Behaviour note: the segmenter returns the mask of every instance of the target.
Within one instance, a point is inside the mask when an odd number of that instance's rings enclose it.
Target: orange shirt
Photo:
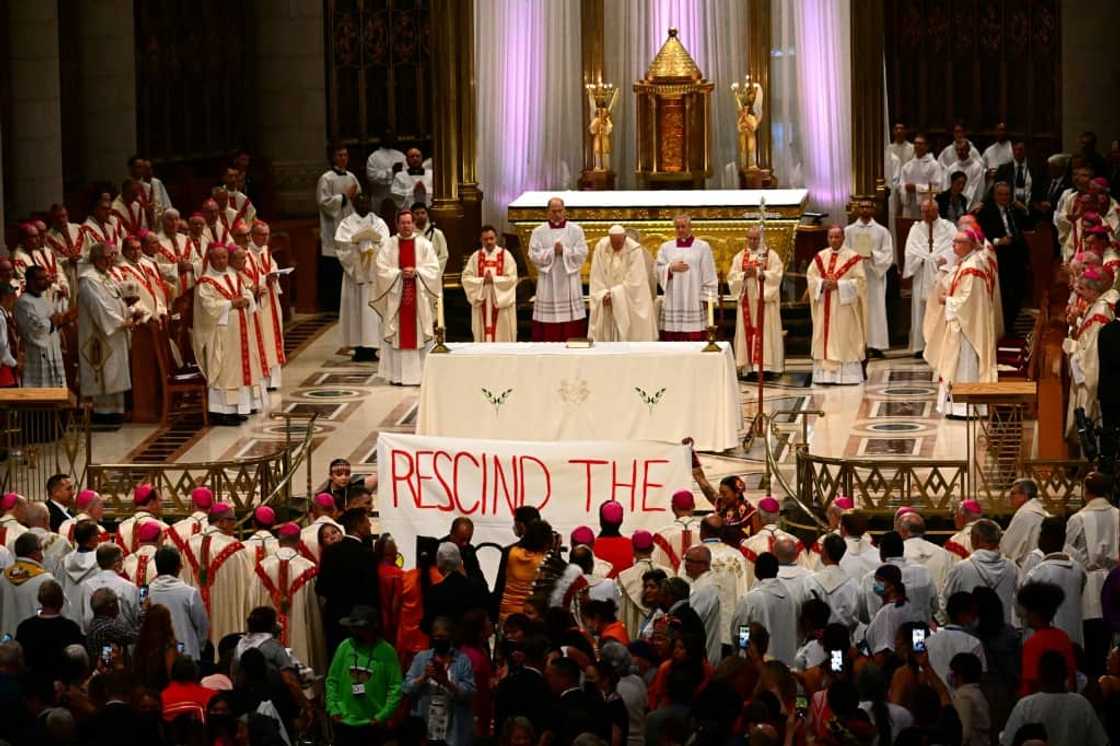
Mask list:
[[[616,620],[603,628],[599,635],[599,641],[601,646],[609,640],[616,641],[624,646],[628,646],[630,642],[629,636],[624,624],[620,621]]]

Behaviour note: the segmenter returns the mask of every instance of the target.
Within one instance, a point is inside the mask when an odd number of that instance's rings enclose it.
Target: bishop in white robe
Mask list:
[[[279,545],[275,552],[256,565],[250,607],[270,606],[276,610],[281,643],[292,649],[297,659],[319,673],[325,670],[329,663],[325,657],[325,644],[318,600],[313,582],[318,572],[318,566],[298,553],[300,530],[295,524],[289,523],[278,527]]]
[[[607,236],[599,240],[592,255],[589,290],[590,310],[589,337],[597,341],[609,342],[620,341],[652,341],[658,338],[653,300],[648,279],[645,251],[639,243],[628,236],[621,225],[615,224],[609,230]]]
[[[434,301],[442,292],[438,260],[430,243],[414,232],[413,215],[408,211],[402,211],[398,216],[398,234],[389,239],[377,254],[373,306],[381,318],[382,347],[379,375],[394,385],[420,385],[424,362],[433,334]]]
[[[734,345],[736,365],[742,372],[757,372],[760,364],[765,372],[781,373],[784,369],[784,347],[780,308],[781,303],[780,292],[784,271],[781,256],[768,249],[763,238],[761,228],[753,226],[747,229],[747,245],[732,258],[727,275],[729,290],[737,299]],[[760,280],[762,301],[760,306]]]
[[[183,298],[194,285],[196,277],[201,273],[203,256],[196,250],[196,246],[191,237],[179,232],[180,218],[179,212],[173,208],[164,211],[161,222],[161,231],[158,235],[159,245],[157,252],[156,261],[162,275],[169,288],[173,299]]]
[[[84,261],[87,248],[82,227],[75,223],[70,222],[66,207],[56,203],[51,206],[49,214],[50,228],[46,237],[46,241],[63,267],[71,295],[71,300],[76,302],[78,286],[79,263]]]
[[[845,233],[842,227],[834,225],[828,229],[829,247],[815,256],[806,273],[813,326],[811,354],[813,362],[813,383],[856,384],[864,381],[862,365],[866,347],[864,326],[866,294],[865,272],[861,256],[845,245]]]
[[[708,321],[714,322],[714,305],[717,301],[718,281],[712,249],[708,243],[692,234],[690,216],[680,215],[673,220],[677,239],[664,242],[659,248],[656,259],[656,269],[663,296],[658,326],[661,341],[701,341],[704,337],[704,330],[707,325],[705,317],[705,303],[708,309]]]
[[[903,278],[912,278],[911,303],[910,352],[917,354],[924,350],[927,342],[923,330],[927,305],[932,296],[937,303],[935,291],[938,281],[940,268],[948,264],[953,256],[953,238],[957,230],[952,222],[939,217],[936,203],[929,199],[922,206],[922,219],[912,225],[906,239]]]
[[[533,229],[529,245],[529,258],[538,271],[533,312],[532,338],[534,342],[563,342],[570,338],[585,336],[586,331],[586,312],[583,300],[581,270],[589,252],[583,230],[578,224],[567,222],[564,204],[560,198],[554,197],[548,201],[548,222]]]
[[[248,269],[258,290],[258,324],[261,343],[264,349],[263,368],[267,369],[266,385],[269,390],[279,389],[282,383],[282,367],[287,362],[284,348],[283,315],[280,302],[281,288],[279,282],[279,268],[269,247],[270,229],[267,223],[256,221],[251,226],[250,240],[247,244]]]
[[[168,312],[165,303],[165,296],[158,270],[154,263],[142,256],[140,240],[136,237],[130,236],[124,239],[119,261],[115,268],[118,276],[121,280],[122,292],[127,288],[131,288],[136,292],[138,299],[134,307],[142,311],[138,322],[143,323],[153,319],[163,322]]]
[[[515,259],[511,253],[497,244],[496,230],[487,224],[480,232],[482,247],[474,252],[465,262],[461,275],[461,283],[471,309],[471,326],[475,343],[494,342],[515,342],[517,334],[516,304],[517,270]]]
[[[865,308],[866,344],[870,351],[882,352],[890,348],[886,303],[887,272],[896,263],[893,239],[890,231],[874,219],[875,204],[868,200],[862,200],[859,205],[859,218],[845,228],[845,243],[864,259],[865,278],[867,287],[867,302]]]
[[[1100,412],[1098,389],[1100,362],[1097,341],[1101,328],[1114,319],[1114,307],[1104,295],[1112,286],[1113,274],[1094,267],[1086,267],[1076,282],[1075,291],[1086,304],[1087,310],[1070,327],[1069,336],[1062,342],[1069,364],[1071,377],[1067,415],[1067,436],[1075,435],[1077,424],[1075,410],[1080,408],[1090,420],[1098,420]]]
[[[123,182],[121,193],[113,202],[111,206],[111,212],[118,221],[125,235],[139,235],[141,231],[151,229],[155,227],[150,221],[149,209],[147,211],[141,199],[142,193],[139,181],[130,179]]]
[[[927,199],[932,200],[944,187],[946,180],[942,167],[932,155],[928,153],[926,140],[923,135],[914,138],[914,157],[902,165],[900,177],[900,200],[903,211],[903,217],[916,218],[920,217],[920,205]]]
[[[390,234],[387,224],[370,209],[369,197],[360,193],[355,199],[354,212],[341,221],[334,235],[335,249],[343,270],[339,323],[343,345],[353,348],[354,361],[373,361],[381,343],[381,319],[370,305],[376,278],[376,257],[379,249],[387,244]]]
[[[119,242],[124,234],[120,227],[119,222],[112,213],[112,203],[106,193],[98,201],[82,226],[84,241],[83,254],[89,262],[89,252],[95,243],[114,245],[119,249]],[[78,266],[79,279],[84,267]]]
[[[227,635],[244,631],[251,585],[254,581],[253,568],[249,555],[243,551],[244,545],[231,535],[237,525],[232,505],[218,503],[211,509],[210,524],[202,533],[191,538],[184,558],[188,563],[183,569],[184,581],[198,589],[210,621],[210,638],[215,644]]]
[[[114,245],[97,243],[90,247],[91,267],[84,272],[79,281],[79,320],[78,333],[81,394],[93,398],[93,412],[119,425],[118,419],[124,412],[124,392],[131,389],[129,348],[130,344],[130,332],[142,310],[128,307],[123,298],[120,288],[108,272],[118,255]]]

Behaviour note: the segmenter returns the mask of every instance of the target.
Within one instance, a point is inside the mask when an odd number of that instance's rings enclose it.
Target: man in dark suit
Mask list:
[[[982,208],[978,216],[979,223],[987,238],[996,247],[1005,329],[1012,330],[1027,291],[1026,280],[1030,257],[1022,231],[1029,218],[1025,209],[1013,203],[1011,186],[1005,182],[998,182],[993,188],[993,200]]]
[[[466,575],[459,547],[451,542],[442,542],[436,552],[436,568],[444,576],[441,581],[430,587],[424,601],[424,613],[421,623],[421,630],[429,635],[433,620],[440,617],[446,617],[457,625],[461,622],[465,613],[474,609],[488,610],[489,606],[488,594],[484,585]]]
[[[1000,165],[996,170],[993,183],[1005,182],[1012,187],[1013,204],[1027,210],[1037,200],[1037,181],[1031,171],[1027,159],[1025,142],[1017,141],[1012,144],[1012,161]]]
[[[317,594],[324,598],[323,620],[328,656],[332,657],[336,648],[348,635],[339,622],[357,605],[378,606],[379,600],[377,567],[373,552],[368,543],[370,532],[368,513],[362,508],[352,508],[341,515],[341,522],[346,534],[341,541],[326,548],[323,552],[315,588]]]
[[[67,474],[55,474],[48,479],[46,487],[48,497],[47,506],[50,515],[49,520],[50,530],[56,533],[63,522],[73,517],[70,511],[75,494],[73,481]]]
[[[466,576],[478,582],[487,587],[485,576],[481,570],[477,555],[476,548],[471,542],[473,538],[474,525],[470,518],[463,516],[458,516],[453,521],[448,535],[440,539],[441,543],[450,542],[458,546]]]
[[[1100,405],[1102,434],[1101,447],[1100,470],[1114,475],[1114,465],[1120,444],[1120,388],[1107,385],[1099,385],[1097,391]],[[1120,375],[1120,319],[1115,319],[1102,327],[1098,334],[1097,343],[1099,366],[1099,382],[1113,380],[1113,374]]]
[[[538,727],[547,722],[552,695],[544,674],[549,641],[545,635],[539,633],[526,636],[523,641],[510,646],[509,674],[497,686],[494,698],[494,733],[501,733],[506,722],[513,717],[524,717]]]
[[[1042,218],[1051,219],[1059,200],[1064,192],[1072,187],[1067,158],[1058,154],[1050,156],[1047,161],[1048,178],[1044,182],[1040,181],[1036,190],[1035,201],[1032,207]]]
[[[602,699],[591,695],[580,686],[581,674],[580,666],[571,658],[561,657],[551,660],[546,671],[546,678],[552,692],[553,712],[550,722],[544,728],[544,732],[554,734],[551,743],[557,746],[569,746],[582,733],[592,733],[609,739],[611,723],[605,716]]]
[[[950,176],[950,187],[936,195],[935,200],[937,204],[940,217],[955,223],[963,215],[969,211],[969,198],[963,193],[967,182],[967,175],[962,171],[954,171]]]

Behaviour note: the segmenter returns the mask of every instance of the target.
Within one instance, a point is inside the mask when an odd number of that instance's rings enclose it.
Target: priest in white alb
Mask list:
[[[844,228],[834,224],[828,229],[827,238],[829,247],[815,255],[806,272],[813,329],[811,348],[813,364],[812,383],[847,384],[862,383],[864,379],[862,363],[865,355],[865,314],[863,308],[866,298],[865,272],[862,257],[845,244]]]
[[[263,408],[264,396],[261,390],[261,365],[259,349],[253,337],[252,316],[255,310],[255,301],[252,292],[240,275],[229,267],[229,252],[224,244],[212,244],[209,250],[209,266],[197,283],[194,301],[194,330],[192,342],[196,358],[208,384],[208,408],[217,424],[238,426],[253,411]]]
[[[784,370],[784,347],[780,308],[781,303],[780,292],[784,271],[781,257],[766,246],[761,226],[753,226],[747,229],[745,247],[732,258],[727,277],[730,292],[737,298],[736,328],[734,342],[736,365],[742,372],[757,371],[761,357],[763,372],[780,373]],[[762,281],[762,307],[760,319],[759,295],[760,277]]]
[[[675,239],[661,243],[656,258],[656,269],[663,296],[658,326],[660,340],[665,341],[700,341],[704,339],[706,303],[709,317],[714,315],[712,310],[717,299],[718,283],[713,254],[709,243],[692,235],[690,215],[679,215],[674,218]]]
[[[259,321],[261,340],[265,353],[264,367],[268,370],[266,385],[269,390],[279,389],[282,382],[282,367],[287,362],[284,348],[283,319],[280,299],[279,268],[269,247],[270,229],[268,223],[254,219],[250,231],[250,240],[247,244],[248,258],[256,277],[260,295],[258,299]]]
[[[339,325],[344,346],[352,348],[354,362],[369,362],[377,359],[377,351],[381,345],[381,325],[379,315],[370,307],[376,276],[376,257],[378,250],[388,242],[390,234],[387,224],[371,209],[369,196],[357,193],[354,200],[354,212],[342,219],[334,235],[334,246],[343,270]]]
[[[70,222],[67,207],[57,203],[50,206],[49,219],[50,227],[45,239],[62,265],[67,278],[72,300],[76,298],[78,286],[78,264],[85,259],[83,253],[86,249],[83,232],[80,225]]]
[[[1077,421],[1075,412],[1079,407],[1091,421],[1096,421],[1100,414],[1100,403],[1098,397],[1098,385],[1100,373],[1100,358],[1097,341],[1100,330],[1114,319],[1113,307],[1105,293],[1113,287],[1114,275],[1109,269],[1102,267],[1086,267],[1076,282],[1075,291],[1084,303],[1086,310],[1070,327],[1069,335],[1063,342],[1063,348],[1068,360],[1070,372],[1070,381],[1066,435],[1076,437]]]
[[[120,287],[109,273],[116,260],[118,250],[111,244],[96,243],[91,245],[89,252],[90,265],[79,278],[79,317],[78,332],[81,392],[83,396],[92,398],[94,418],[106,424],[119,425],[125,411],[124,392],[131,390],[130,358],[129,354],[130,332],[142,310],[130,309],[123,299]]]
[[[88,262],[88,253],[94,243],[102,243],[114,245],[118,245],[120,238],[124,235],[118,220],[112,213],[112,200],[106,192],[99,196],[81,229],[83,233],[85,244],[83,252]],[[78,270],[79,278],[84,267],[79,266]]]
[[[598,241],[592,255],[589,286],[590,308],[589,338],[602,342],[625,341],[652,341],[657,339],[657,327],[644,250],[638,242],[628,236],[624,227],[616,223],[608,231],[608,235]]]
[[[583,230],[579,225],[567,221],[564,201],[555,196],[548,201],[547,222],[534,228],[530,238],[529,258],[538,271],[532,322],[532,341],[537,342],[563,342],[571,338],[582,337],[586,332],[586,313],[583,301],[581,270],[589,252]]]
[[[278,548],[274,554],[265,558],[256,566],[250,608],[269,605],[276,610],[280,631],[279,639],[283,645],[290,647],[298,660],[318,672],[325,671],[327,664],[319,605],[313,581],[318,572],[317,564],[299,555],[300,527],[294,523],[285,523],[277,528]]]
[[[952,403],[952,386],[957,383],[992,383],[997,380],[996,363],[996,347],[989,274],[975,232],[957,232],[953,240],[953,250],[957,260],[946,292],[938,301],[944,303],[945,322],[937,360],[926,357],[940,383],[938,410],[943,414],[963,417],[969,414],[967,404]]]
[[[474,341],[478,343],[491,342],[515,342],[517,334],[516,303],[517,271],[515,259],[511,253],[497,244],[497,231],[492,225],[483,225],[480,231],[481,248],[475,251],[464,264],[461,276],[461,283],[471,309],[471,324]]]
[[[255,581],[250,555],[243,551],[244,545],[234,537],[236,517],[232,506],[226,503],[217,503],[211,507],[208,527],[190,539],[184,558],[186,565],[183,569],[183,580],[198,589],[210,620],[210,638],[215,644],[227,635],[244,631],[251,584]]]
[[[874,219],[875,205],[871,200],[861,200],[858,206],[859,218],[845,228],[845,243],[863,258],[867,288],[867,302],[865,308],[865,322],[866,344],[870,356],[879,357],[890,347],[886,305],[887,272],[896,262],[891,232]]]
[[[165,302],[166,298],[159,271],[153,262],[142,255],[140,238],[128,235],[123,241],[119,261],[115,268],[122,283],[122,290],[125,286],[134,288],[138,298],[135,308],[143,310],[139,320],[142,324],[152,319],[161,322],[167,318],[168,310]]]
[[[928,144],[924,135],[917,135],[914,140],[914,151],[913,158],[903,164],[900,177],[900,199],[904,217],[915,218],[919,217],[920,205],[927,199],[933,200],[946,182],[942,167],[928,150]]]
[[[111,208],[112,214],[118,221],[125,235],[138,235],[141,230],[155,228],[149,222],[149,211],[145,209],[141,199],[142,191],[139,180],[127,179],[122,183],[120,195],[113,201]]]
[[[415,233],[412,212],[403,211],[398,214],[398,233],[387,241],[375,258],[376,270],[373,306],[381,318],[382,343],[379,376],[396,385],[420,385],[424,362],[433,334],[433,311],[435,299],[441,297],[442,283],[438,260],[430,241]]]
[[[953,238],[956,233],[956,228],[951,221],[939,217],[937,206],[933,200],[926,200],[921,207],[922,219],[912,225],[906,239],[903,278],[912,278],[910,345],[910,351],[916,355],[922,353],[926,345],[923,330],[923,324],[926,313],[926,306],[937,283],[940,268],[951,263],[953,255]]]

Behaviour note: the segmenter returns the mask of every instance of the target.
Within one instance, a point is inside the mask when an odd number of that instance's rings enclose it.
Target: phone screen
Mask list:
[[[926,630],[922,629],[914,629],[912,632],[912,648],[914,652],[922,653],[927,651],[925,642],[926,634]]]
[[[181,653],[185,652],[185,645],[183,642],[179,642],[176,644],[177,650],[180,654]]]
[[[740,625],[738,631],[738,644],[740,649],[745,649],[748,647],[750,634],[749,631],[749,625]]]
[[[112,645],[103,645],[101,651],[101,658],[104,663],[108,664],[112,662]]]
[[[808,710],[808,700],[806,696],[800,694],[795,697],[795,710],[798,718],[805,718]]]
[[[843,671],[843,652],[839,650],[831,651],[831,661],[830,668],[833,673],[838,673]]]
[[[141,604],[148,598],[149,592],[149,587],[146,585],[144,585],[139,588],[139,600]]]
[[[866,641],[867,640],[863,640],[858,643],[858,649],[863,656],[870,657],[871,653],[870,647]]]

